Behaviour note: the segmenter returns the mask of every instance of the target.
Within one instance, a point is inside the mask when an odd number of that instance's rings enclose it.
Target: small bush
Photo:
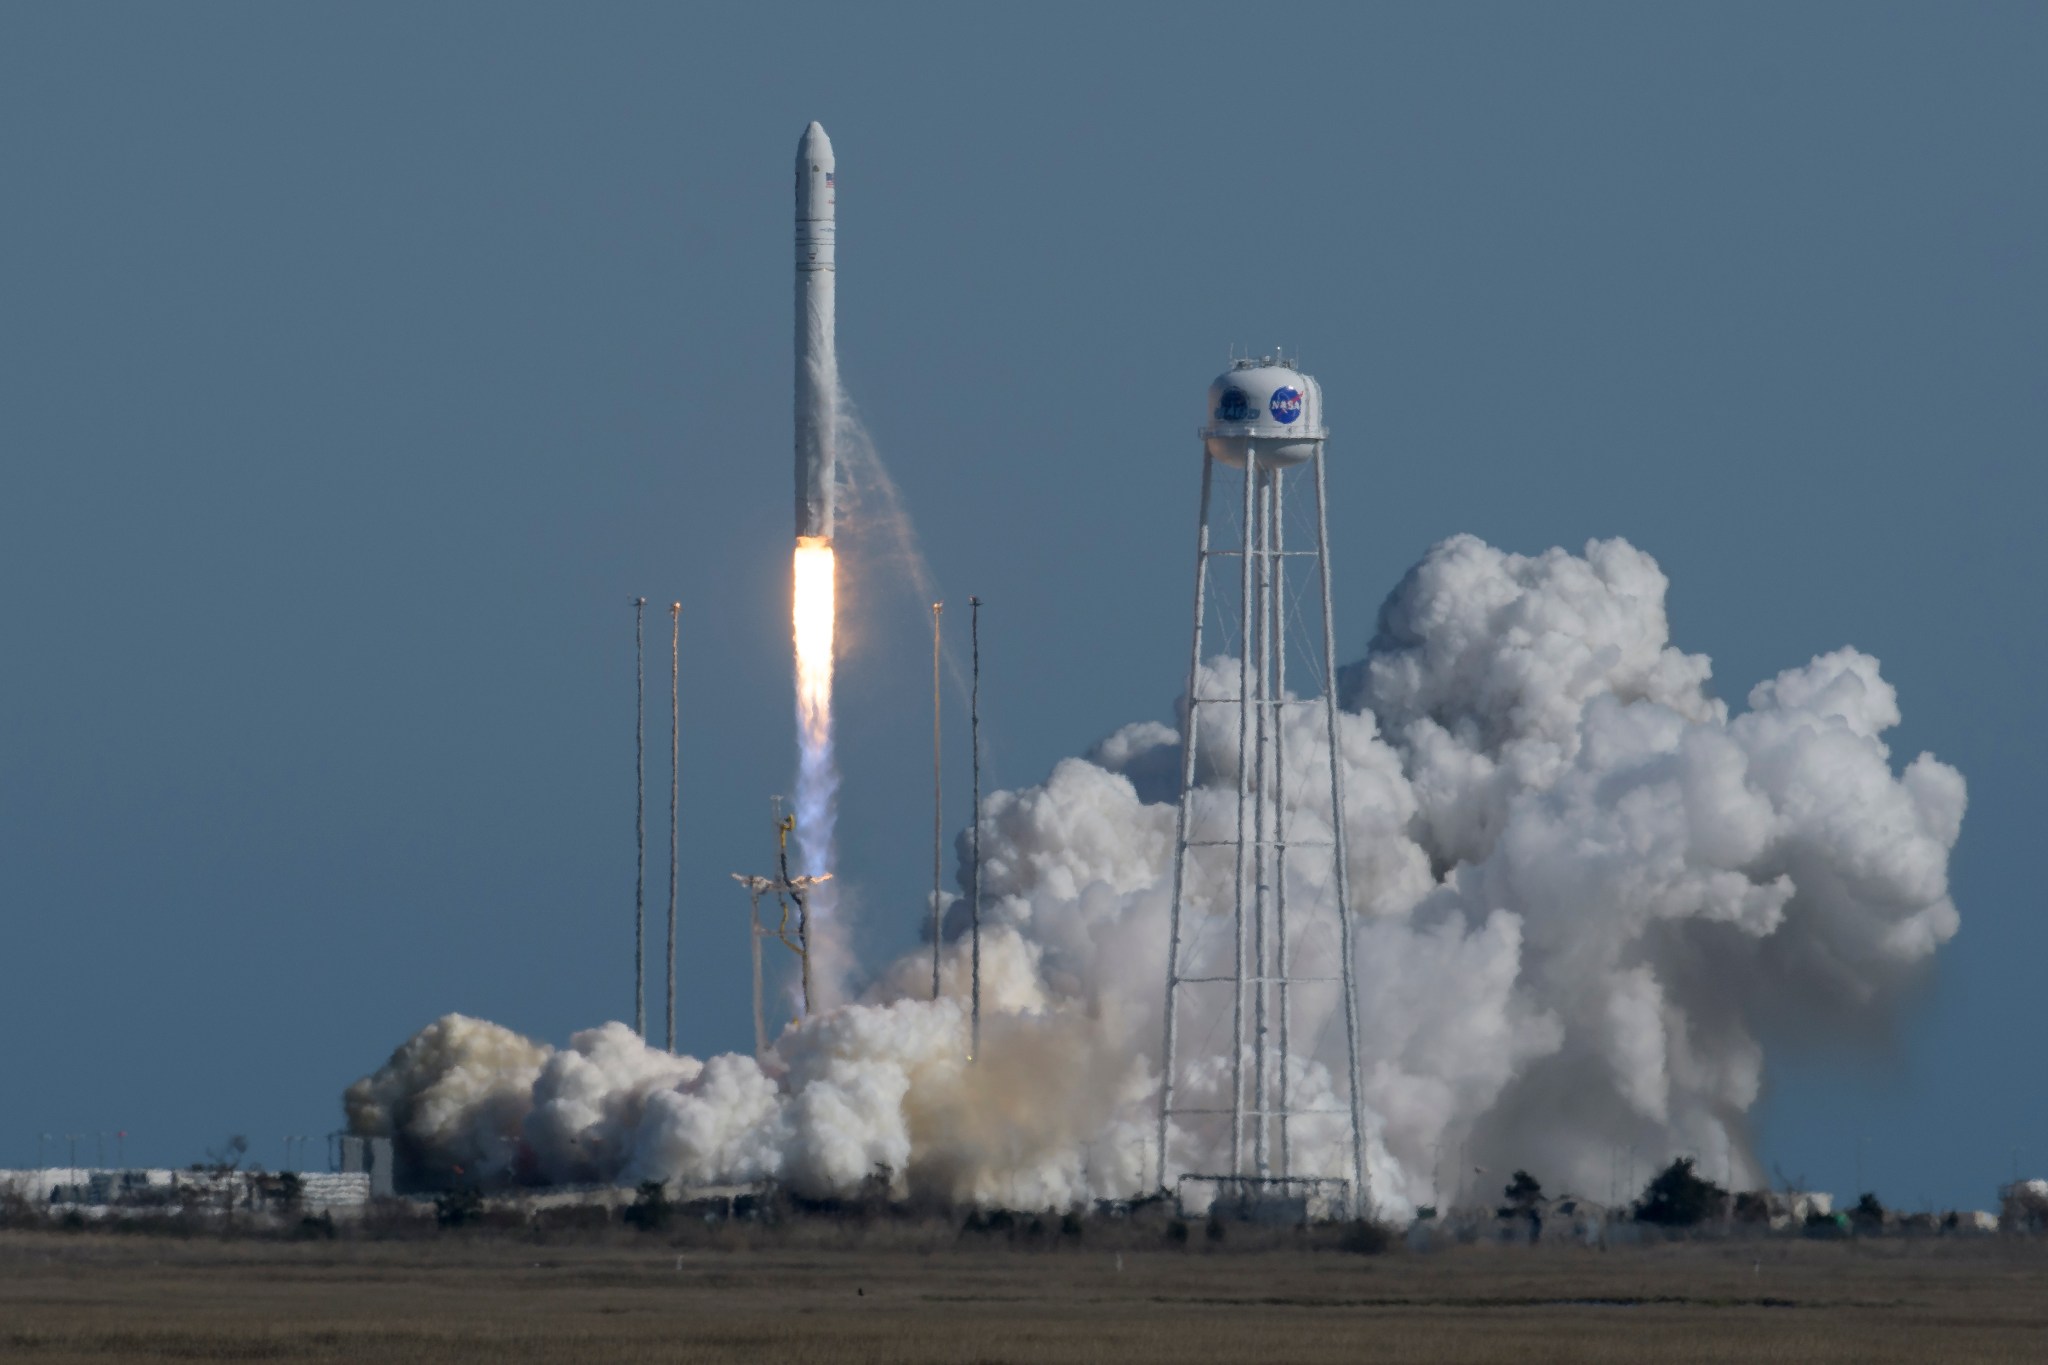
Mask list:
[[[1845,1236],[1847,1231],[1847,1219],[1841,1215],[1815,1211],[1809,1213],[1804,1221],[1802,1232],[1809,1238],[1828,1240]]]
[[[458,1228],[474,1221],[482,1214],[483,1200],[480,1190],[473,1185],[441,1192],[434,1200],[437,1224],[443,1228]]]
[[[11,1187],[0,1192],[0,1227],[19,1228],[40,1226],[44,1221],[43,1211],[39,1209],[20,1191]]]
[[[635,1201],[622,1211],[621,1216],[626,1225],[645,1231],[657,1231],[666,1227],[670,1219],[672,1208],[664,1181],[643,1181],[638,1187]]]
[[[1728,1192],[1695,1174],[1693,1158],[1681,1157],[1651,1180],[1635,1210],[1636,1221],[1672,1228],[1688,1228],[1721,1215],[1726,1206]]]
[[[1168,1223],[1165,1234],[1168,1241],[1175,1244],[1184,1244],[1188,1241],[1189,1235],[1188,1223],[1181,1219],[1175,1219]]]
[[[1391,1245],[1392,1237],[1388,1229],[1371,1221],[1361,1220],[1346,1224],[1338,1240],[1338,1250],[1351,1254],[1376,1255],[1386,1252]]]
[[[1499,1210],[1499,1216],[1506,1218],[1530,1212],[1542,1200],[1542,1188],[1539,1182],[1526,1171],[1518,1169],[1513,1174],[1511,1181],[1503,1190],[1507,1205]]]
[[[330,1212],[323,1211],[319,1216],[301,1216],[291,1235],[300,1240],[323,1239],[332,1240],[336,1235],[336,1229]]]

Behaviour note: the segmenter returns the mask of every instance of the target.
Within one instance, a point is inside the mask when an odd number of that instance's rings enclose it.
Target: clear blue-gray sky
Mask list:
[[[1897,755],[1931,749],[1966,773],[1972,802],[1953,869],[1963,928],[1897,1032],[1861,1047],[1778,1039],[1759,1130],[1765,1159],[1823,1189],[1868,1183],[1896,1202],[1986,1205],[2013,1164],[2048,1171],[2041,904],[2044,420],[2048,416],[2048,9],[1858,5],[1042,6],[10,5],[0,11],[0,569],[7,609],[0,734],[0,1164],[33,1161],[41,1134],[129,1131],[130,1158],[183,1163],[235,1131],[275,1163],[285,1135],[333,1129],[339,1090],[430,1017],[460,1009],[551,1039],[631,1011],[632,594],[651,598],[651,903],[665,901],[665,601],[685,601],[682,1038],[696,1052],[748,1044],[741,903],[726,874],[766,865],[769,804],[793,768],[785,608],[790,508],[790,158],[806,120],[824,121],[840,156],[842,366],[917,522],[956,631],[970,592],[984,597],[992,783],[1027,783],[1123,721],[1169,715],[1184,664],[1200,394],[1232,344],[1295,349],[1329,394],[1343,654],[1362,653],[1379,599],[1433,540],[1465,530],[1520,552],[1623,534],[1666,567],[1677,643],[1712,655],[1724,696],[1843,642],[1878,654],[1904,705]],[[929,865],[926,608],[884,565],[849,576],[840,702],[846,794],[842,872],[875,959],[912,942]]]

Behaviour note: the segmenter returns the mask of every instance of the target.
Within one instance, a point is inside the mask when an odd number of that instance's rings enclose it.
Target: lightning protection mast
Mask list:
[[[1208,1184],[1218,1210],[1287,1202],[1303,1213],[1368,1214],[1354,957],[1347,871],[1344,776],[1339,750],[1323,452],[1326,433],[1319,384],[1284,358],[1239,359],[1209,387],[1198,531],[1194,618],[1173,868],[1156,1161],[1159,1187]],[[1303,1107],[1299,1083],[1317,1048],[1293,1052],[1295,1038],[1325,1039],[1341,1016],[1342,1037],[1345,1110],[1326,1101]],[[1340,1170],[1298,1168],[1331,1162],[1296,1151],[1294,1121],[1313,1115],[1321,1132],[1334,1117],[1347,1129]],[[1290,548],[1288,491],[1306,475],[1313,500],[1311,547]],[[1215,610],[1218,639],[1210,646],[1238,653],[1231,668],[1204,667],[1204,619]],[[1186,1066],[1177,1054],[1183,1024],[1209,1053]],[[1287,689],[1290,658],[1313,685],[1306,699]],[[1211,561],[1236,561],[1211,602]],[[1212,547],[1212,528],[1233,525],[1221,549]],[[1217,511],[1219,487],[1226,505],[1236,484],[1242,503]],[[1317,611],[1319,631],[1303,618],[1303,605]]]
[[[636,661],[636,869],[634,944],[634,1026],[637,1035],[645,1040],[644,899],[645,864],[645,791],[644,622],[645,596],[634,598]]]

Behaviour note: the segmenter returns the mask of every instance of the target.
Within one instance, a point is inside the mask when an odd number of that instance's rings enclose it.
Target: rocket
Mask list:
[[[823,127],[813,120],[802,134],[795,165],[795,346],[794,422],[795,438],[795,535],[830,543],[834,527],[835,440],[837,385],[835,338],[835,251],[836,223],[833,149]]]

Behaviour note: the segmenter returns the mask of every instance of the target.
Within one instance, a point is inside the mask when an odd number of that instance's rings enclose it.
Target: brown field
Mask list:
[[[144,1360],[791,1362],[1291,1361],[1506,1362],[2038,1361],[2048,1359],[2048,1245],[2000,1238],[1818,1243],[1799,1240],[1681,1244],[1615,1249],[1465,1247],[1423,1254],[1186,1247],[1115,1250],[1082,1242],[1032,1249],[935,1234],[919,1250],[900,1239],[879,1247],[855,1238],[811,1248],[674,1247],[655,1237],[568,1245],[477,1233],[410,1241],[276,1241],[20,1231],[0,1233],[0,1359],[25,1365]]]

